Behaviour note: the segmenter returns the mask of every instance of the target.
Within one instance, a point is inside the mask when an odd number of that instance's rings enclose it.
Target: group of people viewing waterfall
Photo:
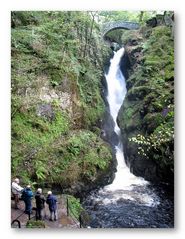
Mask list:
[[[12,183],[11,187],[15,205],[15,209],[19,209],[18,207],[20,198],[24,201],[25,205],[25,209],[24,212],[30,216],[30,215],[32,212],[32,201],[33,197],[35,198],[36,210],[36,220],[43,220],[44,218],[44,214],[45,202],[46,204],[47,202],[50,213],[49,221],[57,220],[57,213],[56,215],[57,207],[57,199],[55,195],[53,195],[52,191],[48,191],[47,193],[47,197],[46,198],[42,192],[42,189],[40,188],[37,189],[36,193],[33,193],[33,192],[30,185],[28,185],[24,188],[19,185],[19,179],[17,178],[15,178]]]

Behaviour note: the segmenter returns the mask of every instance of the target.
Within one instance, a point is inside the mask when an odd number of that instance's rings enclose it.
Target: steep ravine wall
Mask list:
[[[109,49],[105,46],[98,29],[88,12],[30,12],[12,12],[12,82],[12,138],[11,157],[12,177],[19,177],[23,186],[29,183],[48,187],[59,186],[73,193],[78,193],[89,190],[108,183],[111,177],[111,170],[113,161],[110,145],[101,139],[101,121],[105,112],[105,104],[101,96],[102,87],[101,82],[103,75],[104,58],[106,59],[109,54]],[[86,34],[88,33],[91,38],[88,43]]]
[[[159,25],[151,26],[143,26],[140,30],[125,32],[122,37],[122,43],[124,44],[127,55],[127,60],[123,59],[121,63],[121,67],[125,75],[125,69],[129,70],[126,76],[127,94],[118,117],[118,123],[121,129],[124,148],[125,159],[130,169],[135,175],[144,177],[146,179],[154,182],[158,181],[167,182],[173,182],[174,160],[173,150],[174,140],[174,57],[173,30],[171,26],[167,26],[161,21]]]

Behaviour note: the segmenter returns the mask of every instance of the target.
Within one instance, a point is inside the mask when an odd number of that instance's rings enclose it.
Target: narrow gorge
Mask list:
[[[37,187],[48,188],[60,195],[70,195],[73,199],[75,212],[80,218],[82,212],[89,215],[84,226],[95,228],[174,228],[174,75],[174,17],[173,12],[131,12],[117,11],[113,12],[57,11],[13,11],[11,17],[11,65],[12,69],[11,86],[11,135],[12,139],[11,148],[11,178],[19,177],[23,187],[29,183],[35,191]]]

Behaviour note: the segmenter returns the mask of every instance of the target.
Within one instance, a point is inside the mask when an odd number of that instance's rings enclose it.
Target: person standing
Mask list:
[[[53,195],[51,191],[48,191],[48,195],[46,201],[47,205],[48,203],[50,214],[50,219],[48,220],[53,221],[53,215],[54,217],[55,222],[57,219],[56,213],[57,207],[57,199],[55,195]]]
[[[19,199],[21,195],[21,193],[23,189],[24,188],[20,186],[19,183],[19,179],[17,178],[15,178],[12,183],[11,188],[12,188],[12,192],[14,199],[15,205],[15,209],[18,209]]]
[[[24,190],[23,189],[22,196],[23,201],[24,199],[25,206],[25,210],[24,212],[29,215],[29,219],[30,217],[30,215],[32,211],[32,205],[31,201],[33,197],[33,193],[31,189],[31,186],[29,185],[28,184]]]
[[[43,220],[43,213],[45,206],[45,202],[46,200],[43,194],[42,193],[42,189],[40,188],[38,188],[35,196],[36,204],[36,220]]]

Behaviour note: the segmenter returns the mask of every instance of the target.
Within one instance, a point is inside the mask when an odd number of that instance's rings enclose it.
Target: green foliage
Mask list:
[[[46,175],[48,175],[48,169],[46,167],[45,162],[40,161],[36,161],[35,163],[36,173],[35,171],[37,179],[40,181],[42,181],[46,179]]]
[[[84,210],[81,204],[80,203],[80,199],[76,198],[71,195],[66,195],[67,199],[68,199],[68,203],[70,216],[78,220],[79,220],[79,216],[80,216],[82,211]]]
[[[127,81],[128,87],[128,92],[125,100],[122,114],[119,117],[120,125],[123,131],[127,133],[127,151],[129,151],[132,158],[132,153],[133,151],[133,157],[143,157],[156,162],[164,171],[169,170],[173,173],[174,156],[173,152],[174,136],[174,67],[174,44],[171,32],[171,28],[166,26],[158,26],[151,29],[144,29],[138,33],[137,31],[132,35],[134,40],[136,38],[137,45],[131,46],[129,44],[130,35],[126,36],[123,36],[123,40],[128,44],[128,51],[130,51],[131,60],[133,60],[134,70]],[[140,57],[140,61],[136,62],[134,57],[136,53]],[[136,156],[134,149],[137,148],[138,155]],[[150,33],[145,35],[146,32]]]
[[[164,167],[168,165],[170,166],[171,171],[173,171],[174,164],[173,159],[173,154],[174,128],[173,123],[167,123],[159,125],[156,129],[155,129],[153,133],[148,136],[149,137],[139,134],[135,137],[129,138],[129,141],[132,142],[136,143],[138,146],[138,154],[143,156],[149,159],[151,157],[152,157],[156,160]]]
[[[23,143],[25,142],[31,147],[37,147],[50,144],[53,140],[59,136],[59,135],[64,134],[69,131],[69,120],[64,112],[62,115],[62,112],[56,111],[55,116],[55,120],[51,123],[48,121],[34,114],[34,111],[29,110],[29,111],[22,113],[17,113],[13,122],[12,123],[12,133],[16,135],[16,137],[19,141]]]
[[[11,14],[12,25],[13,29],[15,27],[22,26],[26,26],[31,24],[32,25],[37,25],[38,22],[42,16],[42,12],[38,12],[34,11],[33,12],[27,11],[12,11]]]
[[[131,21],[143,23],[144,22],[148,19],[155,15],[157,13],[154,11],[101,11],[100,14],[100,20],[102,20],[102,22],[113,21],[117,21],[121,20],[126,21]]]
[[[119,121],[121,128],[125,128],[126,130],[130,132],[133,128],[141,128],[142,122],[142,120],[140,118],[140,111],[141,105],[137,103],[139,102],[137,101],[132,101],[132,103],[127,99],[125,99],[124,104],[124,120],[119,118],[120,122]]]
[[[103,54],[107,53],[100,50],[103,45],[97,32],[99,30],[93,17],[95,13],[89,12],[13,12],[12,16],[14,20],[23,21],[20,19],[27,19],[27,21],[23,20],[24,24],[18,24],[12,30],[12,51],[13,55],[12,62],[12,92],[20,91],[22,96],[29,88],[35,87],[38,91],[38,85],[39,77],[43,75],[47,76],[51,87],[59,89],[63,79],[67,78],[72,92],[74,91],[80,101],[79,107],[74,106],[73,109],[79,111],[84,112],[83,122],[78,122],[88,127],[95,122],[101,117],[105,107],[100,94],[100,80],[102,76],[102,68]],[[33,24],[33,18],[36,19],[37,24]],[[87,110],[91,107],[92,111]]]
[[[33,220],[29,220],[26,225],[26,228],[46,228],[45,222],[43,221],[36,220],[38,221]]]
[[[115,30],[117,29],[113,30],[115,31],[111,31],[106,34],[106,38],[107,36],[110,40],[111,39],[112,42],[116,42],[121,45],[122,43],[122,36],[126,34],[123,33],[131,32],[126,30],[120,29]]]
[[[129,30],[128,32],[128,30],[124,30],[122,33],[121,39],[122,43],[123,44],[125,45],[126,44],[130,41],[133,40],[131,41],[135,40],[140,41],[142,40],[142,38],[141,34],[137,31],[133,30]]]
[[[94,72],[94,70],[91,66],[86,63],[84,63],[88,66],[86,68],[90,69],[89,70],[80,75],[79,79],[78,80],[78,86],[80,90],[80,94],[81,100],[83,103],[83,117],[87,127],[96,123],[97,120],[103,117],[103,113],[105,112],[105,108],[103,100],[100,94],[100,90],[101,84],[99,80],[102,76],[100,75],[102,74],[100,70],[96,70],[96,72]]]
[[[12,148],[13,153],[12,172],[15,175],[21,175],[24,180],[28,181],[29,178],[32,178],[38,182],[42,182],[46,180],[50,182],[58,183],[67,186],[73,185],[76,181],[84,180],[93,181],[98,176],[99,170],[105,171],[108,167],[112,158],[111,153],[106,144],[90,131],[77,131],[72,133],[68,136],[65,136],[65,131],[62,138],[56,130],[55,135],[49,134],[48,140],[42,139],[41,135],[37,138],[32,135],[35,139],[28,140],[28,138],[24,139],[24,134],[21,132],[19,140],[15,138]],[[22,149],[20,152],[20,143],[22,145]]]
[[[154,75],[159,75],[159,73],[162,69],[164,72],[163,76],[164,74],[165,76],[165,71],[169,69],[173,72],[174,66],[174,49],[173,40],[171,36],[171,30],[169,27],[163,26],[158,26],[152,30],[150,37],[143,46],[144,60],[144,66],[151,66],[153,70]]]
[[[45,119],[38,116],[34,113],[34,109],[29,109],[29,111],[16,113],[16,114],[12,123],[12,173],[16,175],[21,175],[25,178],[26,182],[30,176],[36,175],[37,180],[44,180],[48,174],[48,168],[44,166],[47,164],[47,157],[42,159],[43,155],[42,155],[55,139],[68,132],[69,130],[69,120],[65,113],[62,114],[62,112],[55,109],[55,118],[52,123],[51,123]],[[25,169],[27,172],[27,177],[23,176]]]
[[[102,116],[105,106],[100,94],[100,82],[102,75],[102,63],[108,50],[104,46],[99,35],[99,28],[94,18],[97,13],[93,12],[65,11],[60,12],[54,11],[44,11],[38,12],[25,11],[21,12],[12,12],[12,32],[11,36],[12,50],[12,144],[12,174],[21,176],[23,182],[43,182],[46,180],[57,183],[71,185],[76,181],[86,177],[84,162],[88,161],[87,173],[89,181],[97,174],[99,169],[105,170],[112,156],[106,146],[100,139],[87,131],[70,134],[70,129],[87,129],[96,127],[96,123]],[[36,108],[41,104],[50,104],[54,115],[52,119],[39,115]],[[65,110],[61,109],[61,100],[57,97],[62,93],[67,93],[70,103],[70,107]],[[90,152],[89,145],[95,147],[94,152]],[[96,153],[97,147],[100,147],[100,153]],[[55,98],[50,97],[49,93],[57,96]],[[101,52],[101,46],[105,49]],[[48,102],[43,101],[44,98]]]
[[[146,150],[148,151],[152,149],[152,148],[158,151],[159,150],[160,150],[161,145],[166,143],[172,141],[174,137],[174,132],[173,125],[171,124],[162,124],[156,128],[154,132],[148,137],[138,134],[136,137],[133,137],[129,140],[138,144],[139,145],[145,145],[147,146]],[[143,155],[147,156],[146,153],[142,147],[140,147],[138,153],[143,153]]]
[[[73,176],[75,172],[77,172],[76,177],[79,178],[79,177],[86,178],[86,180],[92,180],[96,177],[99,170],[99,169],[103,170],[107,169],[111,160],[111,155],[110,151],[103,142],[103,141],[99,139],[96,135],[89,131],[77,131],[79,132],[74,132],[68,140],[67,139],[62,154],[62,156],[65,162],[69,162],[66,166],[66,170],[70,173],[63,179],[66,181],[70,181],[71,176]],[[73,165],[76,161],[75,167],[73,167],[73,171],[71,173],[71,160],[73,163]]]
[[[133,99],[134,97],[136,101],[138,99],[143,99],[145,95],[149,94],[151,90],[150,86],[144,85],[140,86],[133,86],[128,92],[129,98]]]
[[[50,172],[50,180],[61,184],[67,186],[73,185],[76,182],[84,180],[91,182],[98,176],[99,172],[107,170],[110,164],[112,158],[111,153],[109,149],[105,143],[94,134],[89,131],[80,131],[75,131],[70,133],[70,135],[61,140],[59,139],[52,145],[46,150],[48,151],[43,154],[48,156],[50,163],[50,167],[48,164],[48,168]]]

